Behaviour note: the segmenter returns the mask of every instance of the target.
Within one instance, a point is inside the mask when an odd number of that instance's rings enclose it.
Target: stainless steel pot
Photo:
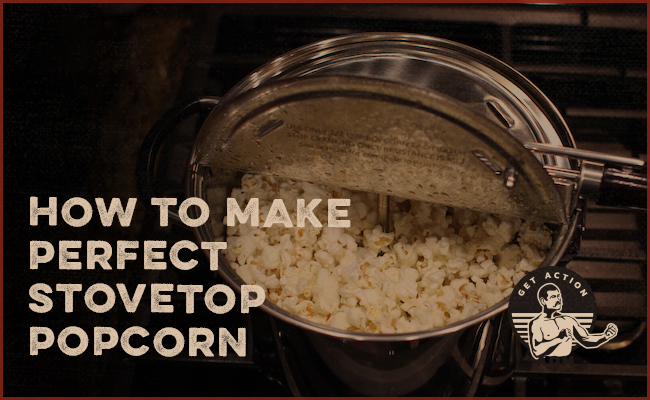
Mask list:
[[[224,202],[243,172],[266,173],[392,195],[391,174],[399,174],[395,159],[380,163],[383,183],[344,174],[345,168],[322,174],[334,163],[358,171],[365,165],[355,157],[345,158],[341,149],[349,145],[297,149],[296,143],[286,139],[288,134],[321,127],[320,135],[357,129],[357,138],[369,133],[380,135],[378,141],[389,137],[391,131],[378,132],[382,126],[414,131],[414,120],[423,131],[444,123],[445,128],[417,140],[441,140],[441,148],[458,148],[472,164],[464,179],[483,181],[479,188],[493,187],[497,200],[490,207],[517,215],[536,216],[553,222],[554,243],[541,267],[565,263],[575,254],[581,230],[585,195],[600,192],[600,182],[612,167],[636,195],[644,191],[643,162],[578,151],[564,119],[550,101],[527,79],[497,59],[469,47],[446,40],[412,34],[374,33],[344,36],[307,45],[274,59],[249,75],[221,99],[203,98],[177,106],[154,126],[144,144],[139,162],[141,195],[145,199],[155,196],[151,183],[156,153],[162,139],[186,115],[202,110],[210,112],[199,133],[190,161],[187,196],[203,198],[213,205],[211,222],[195,229],[198,241],[213,241],[223,233]],[[428,331],[385,335],[344,331],[304,320],[267,301],[260,307],[273,316],[306,330],[324,362],[338,377],[360,393],[372,395],[399,395],[411,392],[430,380],[457,347],[462,334],[485,339],[491,321],[508,307],[507,299],[468,319]],[[445,197],[432,195],[418,183],[434,175],[423,167],[411,187],[404,187],[399,195],[444,203]],[[235,289],[244,283],[220,254],[219,273]],[[372,113],[371,122],[359,122],[359,113]],[[481,206],[483,202],[471,201],[460,204],[466,207]],[[463,186],[467,182],[449,182]]]

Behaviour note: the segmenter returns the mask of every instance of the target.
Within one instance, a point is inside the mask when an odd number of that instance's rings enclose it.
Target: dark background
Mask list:
[[[37,196],[41,205],[46,205],[48,197],[58,197],[58,208],[70,197],[82,197],[94,204],[94,197],[127,199],[138,195],[135,184],[135,163],[138,150],[148,130],[166,110],[175,104],[190,49],[190,33],[198,10],[190,6],[82,5],[46,5],[4,4],[4,281],[3,305],[4,369],[4,395],[58,395],[106,395],[129,392],[132,372],[124,369],[121,363],[126,356],[119,346],[101,356],[92,355],[93,326],[111,326],[120,333],[126,328],[147,321],[149,308],[148,289],[135,316],[126,313],[118,296],[114,309],[106,314],[96,314],[88,310],[83,299],[84,291],[94,283],[103,282],[115,289],[115,283],[125,283],[132,294],[137,283],[169,282],[142,271],[142,254],[123,271],[85,270],[77,271],[58,270],[58,241],[63,240],[82,240],[81,261],[85,259],[85,240],[104,240],[116,247],[116,240],[143,240],[156,238],[155,229],[141,230],[146,213],[140,201],[130,227],[102,227],[96,212],[90,224],[80,228],[68,227],[59,214],[57,227],[49,227],[45,218],[40,219],[38,227],[30,227],[28,216],[29,196]],[[90,347],[79,357],[64,356],[56,344],[35,356],[28,355],[29,326],[48,326],[56,335],[67,326],[80,326],[89,335]],[[54,291],[50,296],[54,303],[52,311],[40,315],[29,310],[28,287],[37,282],[46,283],[54,290],[57,283],[79,283],[84,289],[75,296],[74,313],[63,313],[63,293]],[[29,240],[46,240],[53,244],[57,252],[54,260],[36,270],[28,270]],[[150,353],[155,353],[151,341],[156,331],[151,330],[149,339]],[[127,385],[125,391],[120,392],[119,384]],[[203,283],[188,277],[195,284]]]
[[[30,312],[28,289],[33,283],[80,283],[85,289],[95,283],[125,283],[131,294],[138,283],[164,282],[212,285],[214,280],[203,263],[192,272],[168,276],[142,272],[142,254],[123,271],[59,271],[56,260],[35,270],[28,270],[29,240],[48,240],[56,247],[59,240],[106,240],[115,246],[116,240],[165,240],[171,237],[192,239],[192,235],[179,228],[159,229],[154,215],[139,202],[130,228],[102,227],[96,216],[85,228],[68,228],[59,216],[59,225],[51,228],[41,216],[38,227],[30,227],[28,213],[29,196],[38,196],[41,206],[53,195],[59,198],[59,207],[70,197],[122,199],[138,196],[135,177],[137,153],[146,133],[159,117],[181,99],[199,95],[222,95],[246,74],[272,57],[306,43],[346,33],[366,31],[406,31],[444,37],[473,46],[516,65],[556,103],[572,129],[577,141],[596,150],[646,157],[646,75],[646,31],[637,27],[639,15],[646,16],[645,4],[542,7],[543,12],[576,13],[586,23],[590,15],[604,11],[637,17],[617,23],[619,28],[601,28],[595,34],[582,26],[556,27],[549,22],[521,21],[515,24],[474,22],[462,15],[463,22],[431,23],[423,15],[436,17],[437,9],[429,6],[265,5],[73,5],[3,4],[4,92],[3,183],[4,187],[3,318],[3,394],[7,396],[140,395],[265,395],[284,394],[256,379],[253,371],[208,364],[159,363],[145,357],[135,365],[118,346],[99,357],[92,355],[92,327],[109,325],[121,333],[125,328],[140,324],[148,326],[150,342],[158,327],[171,326],[228,326],[231,322],[201,312],[205,306],[197,304],[197,314],[186,316],[181,308],[165,320],[151,321],[147,291],[135,316],[125,312],[118,297],[113,311],[95,315],[84,306],[83,292],[76,294],[73,314],[63,313],[63,293],[53,292],[54,309],[44,315]],[[607,240],[623,240],[631,247],[583,246],[584,256],[607,261],[613,253],[632,271],[613,287],[597,270],[592,287],[603,292],[635,292],[634,302],[627,302],[623,318],[645,318],[645,271],[645,242],[645,213],[636,220],[639,232],[625,228]],[[28,355],[29,326],[47,326],[57,335],[66,326],[79,326],[89,334],[91,345],[82,356],[63,356],[56,343],[36,356]],[[170,166],[160,165],[164,176],[158,180],[164,196],[176,196],[182,190],[167,181],[185,170],[182,162]],[[518,5],[493,5],[484,10],[505,9],[516,17],[541,7]],[[612,116],[598,119],[584,112],[605,104]],[[550,51],[545,53],[525,40],[547,40]],[[534,393],[554,395],[553,391],[542,380]],[[544,70],[542,57],[553,60],[553,70]],[[636,385],[629,392],[626,385],[620,394],[642,394]],[[631,349],[630,354],[646,353],[645,347]],[[483,11],[467,6],[468,13],[479,14]],[[580,66],[582,73],[566,73]],[[513,48],[504,48],[501,43],[512,43]],[[621,308],[611,307],[615,316]]]

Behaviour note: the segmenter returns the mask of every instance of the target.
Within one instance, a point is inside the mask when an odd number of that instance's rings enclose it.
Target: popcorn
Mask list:
[[[246,283],[259,285],[267,290],[267,299],[299,317],[338,329],[374,333],[401,333],[431,329],[468,318],[508,297],[518,281],[541,264],[552,242],[551,230],[541,224],[516,218],[502,218],[484,213],[433,205],[425,202],[393,198],[391,205],[394,232],[383,232],[377,221],[377,201],[375,195],[273,177],[247,174],[242,179],[242,188],[233,190],[231,195],[242,209],[251,198],[260,198],[260,227],[252,227],[249,223],[226,227],[228,247],[225,254],[232,267]],[[348,209],[349,228],[327,227],[326,199],[349,198],[352,204]],[[314,199],[323,199],[313,211],[323,227],[314,227],[308,220],[303,228],[297,226],[296,201],[302,197],[307,205]],[[279,223],[263,228],[274,199],[283,199],[294,227]]]

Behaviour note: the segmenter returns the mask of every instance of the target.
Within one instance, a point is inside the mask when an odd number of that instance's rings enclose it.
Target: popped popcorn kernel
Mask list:
[[[403,333],[435,328],[468,318],[494,305],[510,295],[516,283],[542,263],[552,243],[552,233],[547,227],[536,222],[435,205],[420,201],[392,198],[391,209],[394,232],[383,232],[377,221],[377,200],[374,194],[353,191],[275,177],[247,174],[242,177],[242,187],[233,190],[231,195],[242,208],[253,198],[259,198],[261,227],[252,227],[250,221],[226,229],[228,247],[224,254],[232,267],[246,283],[259,285],[267,291],[267,299],[282,308],[304,319],[343,330],[374,333]],[[330,198],[351,198],[351,205],[348,209],[349,228],[327,227],[327,210],[323,203]],[[313,212],[323,227],[314,227],[309,221],[302,227],[297,227],[296,201],[302,197],[307,205],[312,199],[323,199]],[[294,227],[277,224],[262,228],[274,199],[283,199]]]

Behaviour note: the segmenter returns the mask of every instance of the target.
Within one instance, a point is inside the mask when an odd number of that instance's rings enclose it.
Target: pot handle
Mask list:
[[[605,206],[622,207],[636,209],[647,209],[647,163],[639,159],[618,156],[586,150],[538,143],[524,143],[525,147],[534,152],[568,157],[582,160],[582,167],[579,175],[576,171],[553,167],[545,166],[546,171],[562,178],[575,179],[578,183],[578,192],[583,197],[596,200],[597,204]]]
[[[146,136],[141,146],[139,151],[136,169],[136,176],[137,186],[140,198],[146,205],[150,205],[151,199],[157,197],[153,184],[157,155],[163,143],[166,139],[182,121],[190,116],[201,112],[210,111],[218,105],[220,98],[218,97],[205,96],[184,101],[178,104],[169,110],[155,123]],[[179,225],[183,225],[179,217],[177,208],[169,207],[168,213],[169,219],[172,223]]]
[[[599,196],[596,203],[600,205],[631,208],[636,209],[647,209],[647,165],[644,166],[627,168],[611,167],[605,168],[600,186]]]

